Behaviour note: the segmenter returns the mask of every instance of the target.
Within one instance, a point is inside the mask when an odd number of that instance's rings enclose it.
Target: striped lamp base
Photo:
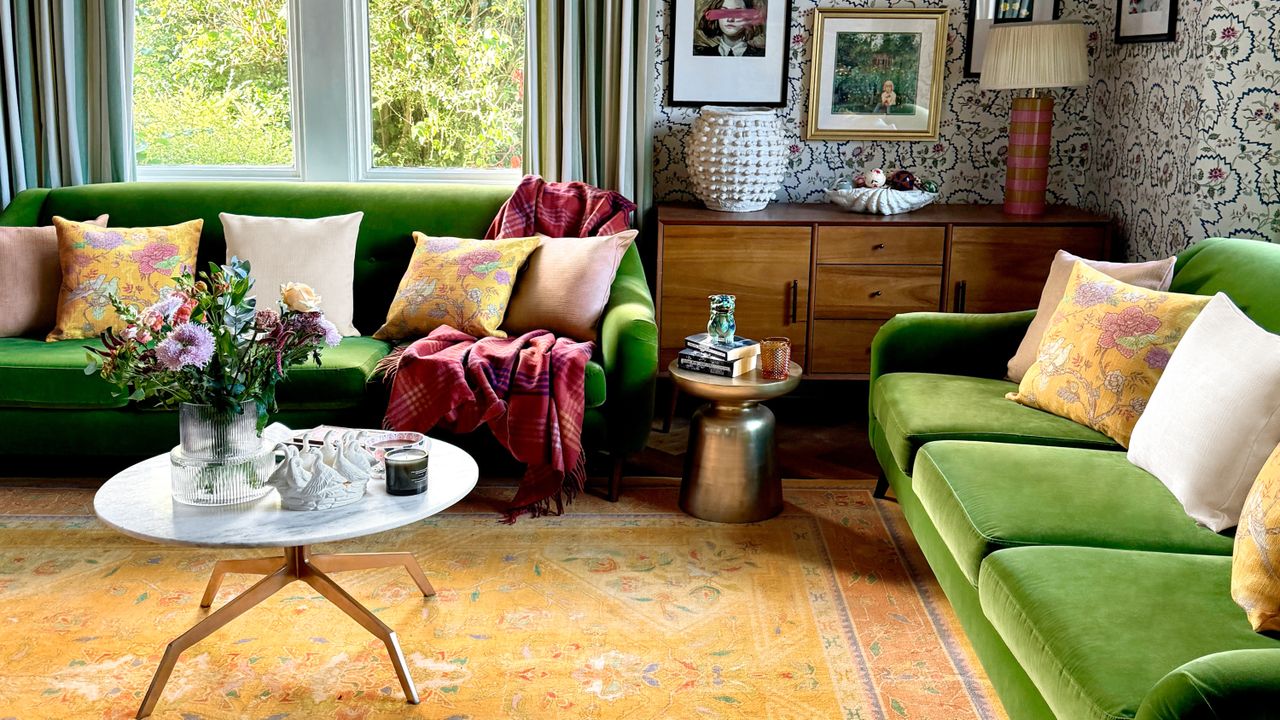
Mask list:
[[[1051,96],[1013,98],[1008,144],[1006,186],[1004,210],[1007,214],[1023,215],[1038,215],[1044,213],[1054,104]]]

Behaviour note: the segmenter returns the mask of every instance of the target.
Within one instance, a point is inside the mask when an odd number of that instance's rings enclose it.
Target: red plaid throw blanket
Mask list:
[[[547,331],[536,331],[514,338],[484,338],[480,340],[445,325],[407,347],[395,364],[390,401],[384,419],[385,428],[426,433],[437,426],[451,432],[470,432],[486,422],[498,440],[528,468],[506,516],[509,523],[525,511],[536,517],[551,512],[552,501],[558,514],[585,485],[585,461],[581,441],[585,401],[585,366],[592,353],[592,344],[555,337]]]
[[[637,209],[635,204],[617,192],[601,189],[581,182],[549,183],[534,174],[524,177],[512,195],[502,207],[487,231],[486,239],[520,237],[528,237],[538,233],[553,237],[589,237],[614,234],[627,230],[629,226],[629,215]]]

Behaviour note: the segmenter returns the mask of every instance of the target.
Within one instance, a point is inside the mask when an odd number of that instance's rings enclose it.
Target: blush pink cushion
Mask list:
[[[1084,259],[1060,249],[1054,259],[1040,299],[1038,310],[1014,356],[1008,362],[1007,377],[1014,382],[1020,382],[1032,364],[1036,361],[1037,351],[1052,314],[1062,299],[1074,266],[1077,260],[1116,280],[1150,290],[1167,291],[1172,279],[1176,257],[1140,263],[1119,263]]]
[[[54,327],[62,276],[60,267],[57,236],[54,226],[35,227],[0,227],[0,337],[33,336],[44,336]],[[104,214],[89,222],[106,227],[109,216]]]
[[[597,336],[597,324],[610,295],[611,286],[624,253],[637,235],[636,230],[629,230],[613,235],[588,238],[558,238],[542,237],[540,246],[531,253],[524,269],[520,272],[501,327],[510,337],[541,329],[580,341],[594,341]]]

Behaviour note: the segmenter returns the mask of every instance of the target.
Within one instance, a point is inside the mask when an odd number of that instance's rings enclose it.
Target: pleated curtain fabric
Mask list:
[[[28,187],[49,187],[133,179],[133,154],[130,118],[134,0],[0,0],[0,206],[8,203],[15,194]]]
[[[578,180],[623,194],[638,204],[640,220],[652,204],[652,115],[653,61],[652,30],[655,26],[655,0],[529,0],[525,96],[524,170],[554,182]]]

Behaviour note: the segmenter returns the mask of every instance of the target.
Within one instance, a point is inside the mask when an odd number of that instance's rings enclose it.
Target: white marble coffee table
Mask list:
[[[242,573],[266,576],[169,643],[136,717],[150,716],[182,652],[296,580],[305,582],[385,643],[408,702],[415,705],[419,700],[394,631],[342,589],[328,574],[350,570],[404,566],[426,597],[435,593],[411,552],[312,555],[309,545],[355,538],[403,526],[438,513],[458,502],[474,488],[478,477],[477,463],[464,451],[447,443],[432,439],[427,493],[405,497],[388,495],[383,480],[370,481],[364,500],[344,507],[318,511],[291,511],[282,509],[275,491],[258,500],[234,505],[211,507],[189,506],[172,500],[168,454],[141,462],[110,478],[94,496],[95,513],[103,522],[128,536],[164,544],[224,548],[281,547],[283,556],[217,561],[200,605],[209,608],[226,573]]]

